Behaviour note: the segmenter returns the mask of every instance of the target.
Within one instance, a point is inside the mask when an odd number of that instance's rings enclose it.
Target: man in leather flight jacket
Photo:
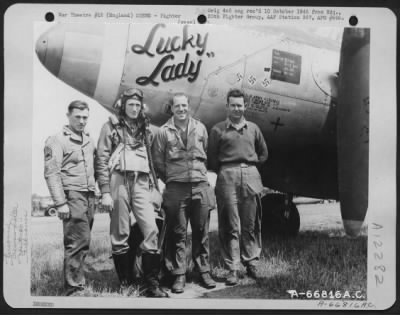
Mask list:
[[[160,256],[158,252],[158,229],[156,223],[154,208],[151,202],[150,186],[153,185],[151,174],[152,167],[146,146],[150,140],[150,131],[143,112],[143,94],[141,90],[135,89],[127,89],[120,98],[120,108],[118,117],[112,116],[109,121],[105,123],[101,131],[98,143],[98,158],[96,164],[96,171],[99,185],[102,195],[102,204],[111,214],[110,233],[113,258],[116,270],[120,281],[123,286],[130,286],[133,282],[133,267],[134,257],[128,241],[131,232],[130,211],[132,211],[144,238],[140,246],[142,253],[142,265],[147,287],[147,297],[168,297],[167,293],[162,290],[159,285],[158,275],[160,270]]]

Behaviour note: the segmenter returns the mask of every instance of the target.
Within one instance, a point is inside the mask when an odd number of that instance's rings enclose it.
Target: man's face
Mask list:
[[[175,119],[179,121],[185,121],[188,117],[189,106],[187,97],[185,96],[175,96],[173,99],[173,103],[171,108],[174,118]]]
[[[233,120],[239,120],[243,117],[245,108],[244,99],[243,97],[229,97],[227,106],[229,118]]]
[[[68,112],[67,115],[69,121],[69,125],[71,129],[75,132],[79,133],[83,132],[88,120],[89,114],[89,110],[87,109],[82,110],[74,108],[72,112]]]
[[[132,119],[137,119],[141,109],[141,101],[137,99],[129,99],[126,101],[125,108],[125,112],[126,116]]]

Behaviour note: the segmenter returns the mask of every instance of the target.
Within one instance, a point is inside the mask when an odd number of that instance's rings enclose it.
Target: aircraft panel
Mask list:
[[[208,128],[210,128],[215,124],[225,118],[226,114],[226,96],[229,90],[233,88],[241,89],[243,81],[244,65],[244,57],[233,64],[222,68],[212,73],[206,78],[206,82],[202,90],[200,103],[195,116],[205,122]]]
[[[59,78],[89,96],[93,96],[96,86],[102,57],[103,45],[103,37],[96,34],[89,34],[73,32],[65,32],[63,53],[59,73]],[[75,47],[81,47],[77,51]]]
[[[330,105],[330,99],[324,91],[317,85],[312,76],[311,67],[316,56],[320,56],[318,53],[318,49],[291,41],[286,39],[278,42],[273,45],[247,57],[243,83],[243,87],[252,90],[257,90],[274,94],[276,98],[284,96],[325,105]],[[320,84],[326,90],[330,91],[336,87],[330,87],[337,82],[330,80],[326,73],[325,66],[324,71],[319,79]],[[336,64],[338,67],[338,55],[335,51],[329,53],[336,58]],[[289,67],[296,67],[296,71],[290,70]],[[279,76],[276,72],[282,72]],[[272,72],[275,71],[275,76]]]
[[[316,84],[321,90],[325,94],[336,99],[338,94],[338,86],[339,64],[339,55],[337,52],[324,49],[321,49],[316,52],[312,65],[312,75]]]
[[[296,84],[300,84],[300,80],[301,66],[302,56],[288,52],[274,49],[272,51],[272,57],[271,78],[273,80],[279,80],[285,82]]]
[[[123,73],[125,62],[125,58],[127,47],[127,40],[130,25],[126,23],[119,23],[115,24],[109,24],[105,25],[103,50],[99,75],[94,97],[100,104],[114,104],[115,100],[119,95],[118,93],[120,88],[121,81],[124,81],[124,73]]]
[[[258,91],[258,90],[245,89],[246,94],[248,101],[248,106],[245,113],[246,118],[256,123],[260,128],[267,139],[268,144],[272,147],[288,148],[287,150],[308,145],[318,144],[324,147],[326,144],[322,135],[322,130],[327,127],[327,118],[330,108],[319,104],[298,99]]]

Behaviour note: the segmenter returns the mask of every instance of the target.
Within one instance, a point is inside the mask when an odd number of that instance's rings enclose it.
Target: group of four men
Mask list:
[[[229,91],[227,97],[227,119],[215,125],[211,130],[209,138],[205,126],[189,114],[189,98],[183,93],[174,93],[171,103],[172,117],[155,133],[151,132],[144,111],[142,90],[129,88],[121,96],[117,115],[111,117],[101,130],[97,148],[84,130],[89,114],[89,109],[86,103],[79,101],[72,102],[68,109],[69,125],[64,127],[62,132],[48,139],[45,146],[45,177],[51,194],[58,209],[59,218],[63,219],[64,237],[64,276],[67,296],[84,288],[83,264],[89,248],[91,227],[93,223],[95,177],[101,190],[103,207],[111,212],[110,235],[113,260],[121,285],[128,286],[133,283],[133,268],[134,254],[128,243],[131,230],[131,211],[143,235],[141,244],[143,273],[147,286],[147,296],[164,297],[169,296],[159,285],[159,276],[161,265],[158,237],[159,236],[151,194],[152,187],[157,187],[157,176],[166,184],[163,195],[163,206],[166,216],[166,231],[163,262],[165,268],[174,278],[171,291],[178,294],[184,291],[186,269],[186,244],[188,221],[192,229],[192,258],[202,285],[213,289],[216,285],[210,274],[209,249],[209,232],[210,212],[215,206],[215,195],[217,200],[219,233],[223,259],[229,271],[226,281],[227,286],[237,284],[240,261],[246,266],[248,275],[256,278],[261,249],[261,214],[260,197],[263,187],[257,167],[266,161],[268,153],[266,144],[259,128],[244,118],[245,97],[241,90],[234,89]],[[207,177],[207,167],[218,174],[214,196]]]

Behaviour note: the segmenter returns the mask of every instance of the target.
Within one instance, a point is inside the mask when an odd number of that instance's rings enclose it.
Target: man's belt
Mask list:
[[[125,176],[126,175],[128,177],[135,177],[141,175],[148,175],[149,177],[149,173],[148,172],[136,171],[122,171],[118,169],[115,169],[115,172],[119,173],[121,176]]]
[[[256,163],[254,162],[227,162],[225,163],[221,163],[221,169],[224,168],[231,168],[235,167],[246,168],[254,166],[256,166]]]

